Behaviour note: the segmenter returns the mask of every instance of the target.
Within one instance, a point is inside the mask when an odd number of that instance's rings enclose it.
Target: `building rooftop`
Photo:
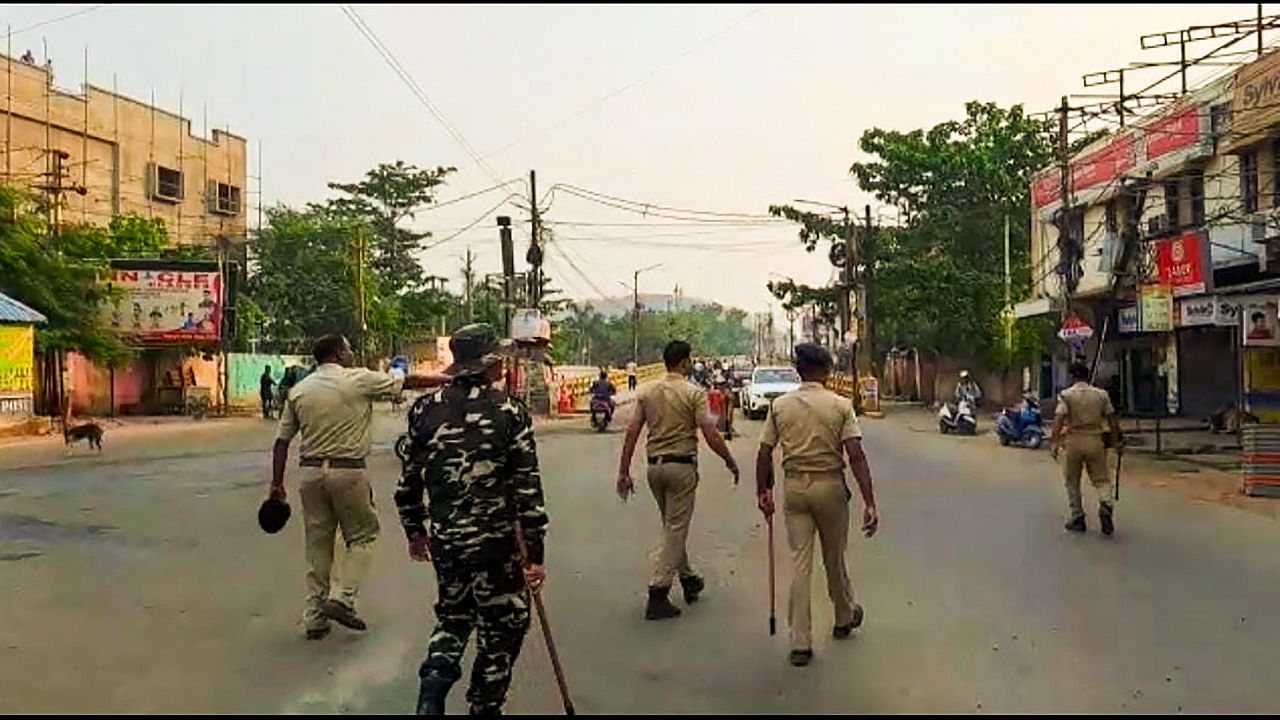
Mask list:
[[[47,322],[47,318],[42,314],[22,303],[0,292],[0,323],[23,324],[43,324]]]

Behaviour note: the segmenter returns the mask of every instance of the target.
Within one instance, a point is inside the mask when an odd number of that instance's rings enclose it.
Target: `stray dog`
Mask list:
[[[102,447],[102,439],[104,432],[101,426],[91,421],[83,424],[71,427],[64,426],[64,437],[65,443],[68,447],[82,440],[87,440],[90,447],[95,448],[101,453]]]
[[[1255,424],[1260,422],[1259,418],[1251,413],[1239,409],[1233,406],[1227,405],[1222,407],[1211,415],[1209,419],[1209,425],[1211,432],[1220,433],[1234,433],[1238,432],[1242,424]]]

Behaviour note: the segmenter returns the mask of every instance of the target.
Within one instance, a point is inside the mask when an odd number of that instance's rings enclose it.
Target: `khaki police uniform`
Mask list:
[[[789,546],[795,571],[789,597],[789,616],[792,650],[812,649],[811,586],[815,530],[821,545],[829,596],[834,606],[836,626],[845,626],[853,621],[854,596],[845,560],[849,523],[849,493],[845,483],[843,441],[862,436],[851,401],[828,390],[819,382],[804,382],[801,388],[773,400],[760,443],[781,449],[781,463],[784,476],[784,514]]]
[[[693,510],[698,478],[696,462],[698,450],[697,432],[700,425],[708,416],[707,392],[678,373],[668,373],[664,378],[648,385],[640,391],[636,407],[648,428],[646,451],[649,463],[647,478],[663,521],[663,536],[654,558],[650,587],[669,587],[678,575],[683,578],[694,576],[688,557],[686,543]]]
[[[328,626],[320,607],[329,598],[337,529],[341,530],[345,548],[331,595],[354,610],[360,583],[368,571],[379,529],[372,488],[364,462],[371,445],[372,401],[400,393],[403,381],[386,374],[329,363],[323,364],[290,390],[280,421],[278,439],[289,441],[300,432],[301,479],[299,488],[305,524],[308,593],[303,622],[309,630]]]
[[[1064,475],[1072,520],[1084,516],[1080,486],[1082,471],[1087,468],[1089,478],[1098,493],[1100,505],[1110,508],[1113,501],[1112,481],[1108,470],[1106,452],[1103,436],[1110,417],[1116,414],[1113,405],[1106,391],[1084,382],[1078,382],[1059,394],[1055,416],[1064,420],[1066,425]]]

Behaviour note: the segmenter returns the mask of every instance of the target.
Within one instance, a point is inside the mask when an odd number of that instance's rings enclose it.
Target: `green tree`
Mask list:
[[[907,132],[874,128],[864,133],[858,146],[872,159],[853,164],[850,171],[862,188],[901,211],[902,227],[879,229],[872,268],[877,283],[869,311],[877,327],[877,356],[893,345],[908,345],[961,357],[1011,364],[1018,357],[1003,352],[1003,226],[1007,217],[1011,230],[1011,268],[1015,297],[1025,296],[1033,280],[1028,262],[1030,222],[1028,192],[1033,174],[1053,162],[1049,123],[1027,118],[1020,105],[1004,109],[993,103],[970,102],[965,105],[965,118]],[[829,217],[775,205],[769,212],[801,222],[800,239],[811,252],[821,242],[842,241],[848,228]],[[1025,351],[1033,342],[1014,343]]]
[[[298,210],[278,207],[266,210],[268,223],[250,242],[250,251],[255,260],[255,268],[247,283],[248,300],[260,311],[259,326],[246,328],[275,349],[305,353],[311,340],[332,332],[342,332],[352,339],[361,337],[357,283],[357,259],[359,226],[353,222],[316,209]],[[366,286],[364,299],[374,328],[382,318],[372,283]]]
[[[168,241],[163,222],[132,216],[115,217],[107,227],[66,223],[56,235],[48,223],[42,200],[26,191],[8,186],[0,186],[0,290],[43,313],[49,322],[36,330],[37,347],[43,352],[74,351],[108,365],[119,365],[131,357],[134,352],[99,322],[100,310],[113,296],[101,280],[107,272],[109,259],[161,256]]]
[[[404,221],[414,219],[417,212],[434,202],[437,190],[456,169],[452,167],[422,169],[398,160],[393,163],[383,163],[368,171],[362,180],[351,183],[330,182],[328,187],[344,194],[327,202],[322,206],[337,216],[365,223],[371,232],[369,262],[381,285],[381,292],[387,297],[420,288],[425,272],[414,255],[422,250],[431,233],[415,231],[401,226]]]

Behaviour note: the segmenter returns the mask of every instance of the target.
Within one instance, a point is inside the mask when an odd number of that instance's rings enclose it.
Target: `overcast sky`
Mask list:
[[[1176,58],[1176,52],[1139,49],[1140,34],[1252,17],[1255,4],[1208,5],[900,6],[709,5],[703,6],[357,6],[358,13],[500,181],[538,171],[539,196],[558,183],[658,205],[731,213],[765,214],[768,205],[802,198],[861,206],[869,200],[847,175],[860,133],[871,127],[911,129],[958,117],[972,98],[1049,110],[1064,93],[1083,92],[1080,75],[1134,62]],[[352,180],[377,163],[399,159],[422,166],[457,166],[441,201],[496,184],[390,68],[338,6],[107,6],[14,35],[14,55],[30,48],[41,58],[44,39],[61,87],[78,88],[88,47],[90,83],[110,88],[115,74],[121,92],[177,110],[179,92],[198,129],[204,105],[211,123],[251,139],[251,174],[256,174],[260,142],[264,202],[294,204],[322,198],[329,180]],[[620,293],[635,269],[663,261],[664,266],[641,275],[641,291],[666,292],[679,282],[687,294],[755,310],[768,309],[771,299],[764,287],[772,272],[824,284],[831,272],[823,254],[805,254],[790,227],[689,226],[651,218],[652,226],[552,225],[564,253],[591,277],[594,289],[553,249],[546,271],[575,297]],[[474,228],[423,254],[428,269],[459,287],[459,257],[470,245],[483,273],[500,270],[493,216],[482,218],[506,193],[492,192],[418,216],[439,241],[480,219]],[[546,218],[554,223],[646,223],[644,217],[556,192]],[[4,20],[16,31],[90,5],[7,5]],[[509,205],[492,214],[524,215]]]

